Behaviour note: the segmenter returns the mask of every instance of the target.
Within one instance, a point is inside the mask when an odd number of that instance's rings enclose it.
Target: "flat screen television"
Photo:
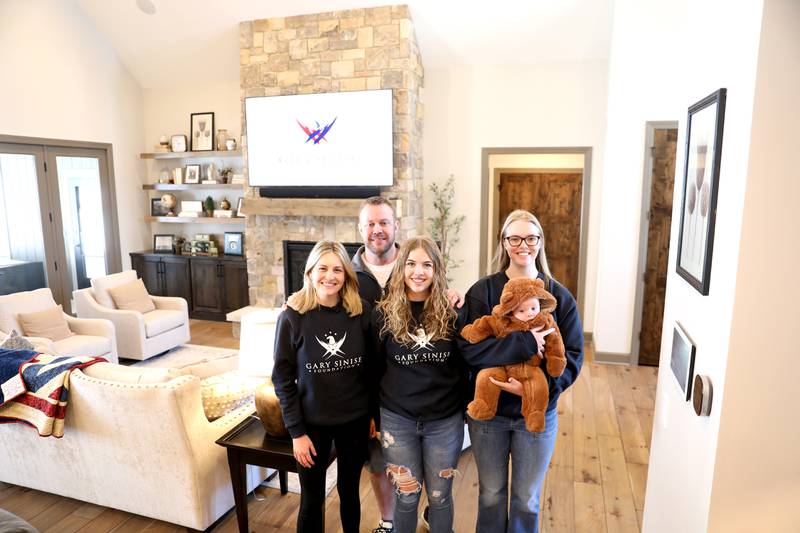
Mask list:
[[[261,196],[334,197],[361,197],[379,193],[379,187],[393,185],[392,90],[373,90],[368,91],[246,98],[245,106],[249,185],[261,188]]]

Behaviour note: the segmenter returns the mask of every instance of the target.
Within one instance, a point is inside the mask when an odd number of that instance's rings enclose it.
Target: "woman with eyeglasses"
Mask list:
[[[478,533],[510,532],[538,532],[541,488],[556,441],[558,419],[556,409],[558,396],[576,380],[583,361],[583,338],[582,327],[573,295],[552,277],[546,260],[544,231],[536,216],[524,210],[514,210],[506,219],[501,230],[501,240],[494,258],[496,272],[477,281],[466,294],[466,323],[471,323],[482,316],[491,314],[492,308],[499,303],[503,288],[510,279],[524,277],[542,279],[548,291],[556,297],[557,305],[554,315],[565,345],[567,365],[562,375],[556,378],[547,375],[550,399],[545,416],[545,430],[539,434],[528,431],[521,413],[522,383],[512,378],[507,382],[491,381],[502,389],[496,415],[492,420],[480,421],[468,417],[468,426],[479,478]],[[479,369],[523,362],[541,352],[551,330],[539,330],[512,333],[502,338],[491,337],[477,344],[471,344],[461,339],[459,344],[464,358],[473,368],[473,379]],[[510,469],[511,473],[510,492],[508,480]]]

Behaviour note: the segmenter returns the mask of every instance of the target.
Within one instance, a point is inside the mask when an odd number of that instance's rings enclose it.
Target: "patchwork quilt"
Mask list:
[[[98,362],[107,361],[103,358],[88,356],[60,356],[40,353],[30,350],[8,350],[0,349],[0,423],[20,422],[33,426],[41,436],[62,437],[63,433],[69,387],[69,378],[72,370],[86,367]]]

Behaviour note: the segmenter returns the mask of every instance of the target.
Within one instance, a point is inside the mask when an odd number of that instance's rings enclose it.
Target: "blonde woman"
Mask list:
[[[458,352],[455,339],[461,321],[448,302],[443,261],[437,245],[429,237],[416,237],[408,240],[399,248],[397,261],[391,274],[387,292],[373,313],[372,330],[379,335],[374,342],[377,346],[380,381],[380,421],[383,452],[388,471],[396,489],[394,529],[397,533],[411,533],[417,530],[418,508],[422,486],[426,489],[428,500],[427,520],[432,533],[451,533],[453,520],[452,482],[463,442],[466,375],[466,367]]]
[[[558,300],[554,313],[566,350],[567,366],[559,378],[548,377],[550,399],[545,415],[545,430],[539,434],[528,431],[521,413],[522,384],[512,378],[508,383],[491,380],[502,389],[496,415],[492,420],[480,421],[468,418],[469,432],[479,477],[478,533],[509,532],[539,532],[539,499],[542,483],[555,445],[557,429],[556,405],[560,393],[571,385],[577,377],[583,361],[583,335],[574,297],[551,276],[545,253],[545,236],[542,226],[533,214],[523,210],[516,210],[509,214],[502,227],[501,240],[495,258],[496,272],[477,281],[467,293],[467,324],[489,313],[499,302],[503,288],[510,279],[522,277],[543,279],[546,289]],[[542,349],[551,330],[512,333],[503,338],[489,338],[475,345],[464,342],[460,344],[465,359],[475,369],[524,362]],[[513,463],[510,492],[508,485],[509,461]]]
[[[359,481],[369,435],[370,405],[369,382],[367,375],[367,358],[372,350],[368,349],[370,306],[359,297],[357,279],[344,248],[339,242],[319,241],[311,251],[305,266],[303,287],[289,297],[286,310],[280,315],[276,328],[275,361],[272,377],[285,424],[293,440],[293,451],[297,462],[301,488],[301,506],[298,514],[297,531],[316,533],[323,530],[322,513],[325,496],[325,477],[331,444],[335,443],[338,467],[337,489],[340,497],[340,514],[344,533],[358,533],[360,524]]]

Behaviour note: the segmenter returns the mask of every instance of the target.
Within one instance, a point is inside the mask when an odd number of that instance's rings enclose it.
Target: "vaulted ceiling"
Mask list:
[[[193,83],[238,79],[239,52],[238,25],[240,21],[314,13],[334,10],[387,5],[387,0],[295,0],[291,1],[239,0],[76,0],[95,25],[107,38],[131,73],[143,88],[184,86]],[[545,62],[576,61],[607,58],[610,43],[612,0],[498,0],[488,1],[462,0],[407,0],[426,69],[491,65],[521,65]],[[145,14],[139,6],[155,8],[155,14]]]

